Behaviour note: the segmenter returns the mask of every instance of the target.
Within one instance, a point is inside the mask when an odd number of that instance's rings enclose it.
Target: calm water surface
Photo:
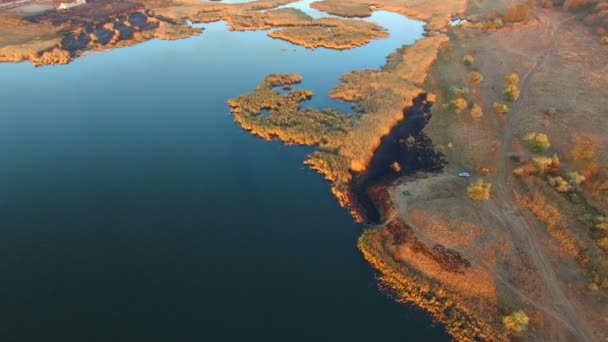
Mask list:
[[[299,73],[305,78],[302,87],[315,91],[311,106],[335,106],[347,111],[350,105],[329,100],[325,94],[336,85],[340,75],[354,69],[377,68],[383,64],[385,56],[403,43],[411,43],[422,34],[422,24],[389,13],[376,13],[373,19],[390,29],[394,36],[351,51],[308,50],[266,37],[264,32],[229,33],[222,23],[207,25],[203,36],[174,42],[152,41],[141,45],[88,56],[66,66],[34,68],[27,64],[0,64],[0,335],[3,341],[294,341],[446,340],[443,330],[433,325],[429,317],[378,292],[372,268],[363,261],[355,247],[361,228],[335,203],[323,178],[301,165],[309,149],[261,141],[242,131],[227,112],[226,100],[253,89],[267,73]]]

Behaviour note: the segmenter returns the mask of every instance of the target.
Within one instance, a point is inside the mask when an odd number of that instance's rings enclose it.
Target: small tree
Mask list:
[[[472,200],[478,202],[482,202],[487,200],[491,197],[492,184],[484,181],[480,179],[475,183],[468,186],[467,191],[468,197]]]
[[[558,156],[555,153],[552,158],[542,156],[533,158],[533,163],[536,169],[539,174],[543,174],[549,172],[554,172],[558,170],[560,166],[560,161]]]
[[[514,102],[518,100],[520,95],[519,84],[519,77],[515,72],[505,77],[505,89],[503,92],[503,96],[506,101]]]
[[[505,101],[514,102],[518,100],[520,96],[520,91],[518,87],[514,86],[508,86],[503,92],[503,97]]]
[[[586,179],[587,178],[577,172],[571,172],[567,174],[569,179],[568,181],[570,185],[575,186],[579,185],[585,181]]]
[[[498,115],[504,115],[509,113],[509,109],[507,105],[501,103],[495,102],[493,105],[494,112]]]
[[[608,237],[604,237],[598,240],[598,246],[603,249],[606,250],[608,250]]]
[[[529,323],[529,319],[527,315],[523,310],[519,310],[507,316],[504,316],[502,320],[503,325],[508,332],[512,333],[519,334],[526,330]]]
[[[602,36],[600,40],[603,45],[608,45],[608,36]]]
[[[608,218],[601,216],[600,215],[597,219],[597,221],[595,224],[595,228],[598,230],[604,231],[608,231]]]
[[[508,86],[518,86],[520,81],[519,78],[518,74],[514,73],[512,73],[505,77],[505,85]]]
[[[571,190],[571,186],[570,185],[566,180],[559,176],[555,177],[548,177],[548,181],[551,186],[557,191],[562,193],[567,192]]]
[[[483,75],[478,72],[472,72],[470,73],[469,74],[469,78],[470,82],[474,85],[478,85],[483,79]]]
[[[476,119],[481,117],[483,116],[483,112],[481,107],[480,106],[475,104],[472,108],[470,113],[472,118]]]
[[[472,55],[468,54],[463,57],[463,63],[464,65],[469,67],[473,65],[474,63],[474,57]]]
[[[533,132],[526,135],[524,139],[528,144],[529,147],[532,152],[539,153],[543,152],[551,146],[548,138],[546,134],[538,133]]]

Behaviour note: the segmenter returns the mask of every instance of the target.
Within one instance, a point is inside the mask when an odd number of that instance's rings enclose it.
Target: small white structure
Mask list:
[[[57,9],[60,10],[66,10],[70,8],[86,4],[87,3],[86,0],[76,0],[76,1],[69,3],[61,3],[58,7]]]

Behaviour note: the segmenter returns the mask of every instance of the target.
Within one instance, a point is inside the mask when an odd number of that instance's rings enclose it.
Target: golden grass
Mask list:
[[[529,210],[546,226],[549,233],[559,244],[562,250],[568,255],[578,259],[581,255],[581,250],[576,242],[576,238],[573,233],[564,226],[561,212],[558,208],[548,203],[544,196],[539,193],[534,193],[534,194],[518,198],[518,203]]]
[[[543,152],[551,146],[547,134],[533,132],[528,134],[523,138],[527,143],[529,148],[532,152],[539,153]]]
[[[397,261],[389,255],[386,249],[387,240],[390,236],[385,229],[366,230],[359,239],[357,245],[365,260],[375,268],[380,274],[380,281],[395,291],[399,299],[405,302],[412,303],[428,312],[438,321],[444,324],[449,334],[457,341],[485,340],[500,341],[508,341],[507,337],[500,327],[494,326],[490,323],[496,314],[495,312],[486,312],[480,315],[474,308],[478,306],[462,295],[447,289],[437,281],[423,275],[405,263]]]
[[[272,88],[287,86],[301,82],[301,77],[297,75],[269,75],[257,89],[252,93],[241,96],[228,102],[237,123],[244,129],[261,138],[268,140],[276,138],[284,142],[310,146],[323,144],[330,139],[337,139],[336,135],[342,135],[352,125],[353,117],[329,110],[323,111],[312,109],[300,110],[300,103],[312,98],[312,92],[307,90],[288,91],[285,95]],[[262,115],[263,110],[269,110],[269,115]]]
[[[286,27],[268,33],[269,37],[285,40],[295,44],[303,46],[307,48],[317,48],[321,47],[339,50],[349,49],[367,44],[373,39],[378,39],[388,37],[388,33],[381,27],[376,24],[368,22],[356,20],[322,19],[314,20],[314,25]]]
[[[365,170],[381,140],[403,117],[404,108],[411,105],[411,101],[424,91],[418,86],[426,79],[426,72],[435,59],[439,48],[448,38],[443,34],[418,40],[414,45],[400,49],[388,57],[387,65],[381,70],[355,71],[342,77],[341,84],[329,94],[334,98],[357,103],[362,111],[361,115],[353,116],[334,112],[309,109],[303,111],[299,110],[299,104],[313,95],[302,91],[291,92],[286,95],[282,95],[272,89],[268,78],[254,92],[230,101],[231,110],[235,116],[235,121],[245,129],[264,139],[276,138],[284,142],[307,145],[317,145],[318,149],[304,162],[332,183],[332,192],[342,206],[350,206],[348,189],[353,173],[361,172]],[[259,114],[264,109],[270,110],[272,115],[264,116]]]

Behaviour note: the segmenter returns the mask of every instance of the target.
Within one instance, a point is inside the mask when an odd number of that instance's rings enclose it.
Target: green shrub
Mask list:
[[[595,229],[603,231],[608,231],[608,218],[607,218],[603,216],[599,216],[596,218],[596,222],[594,224]]]
[[[468,105],[467,101],[463,98],[459,97],[459,98],[454,99],[444,105],[444,109],[449,111],[453,111],[457,113],[461,112],[462,110],[467,108],[469,106]]]
[[[527,315],[523,310],[519,310],[507,316],[504,316],[502,320],[503,325],[507,331],[512,333],[519,334],[526,330],[529,323],[529,319]]]
[[[543,174],[549,172],[556,172],[559,168],[561,163],[556,153],[552,158],[548,157],[540,156],[542,157],[536,157],[532,159],[533,163],[537,170],[538,174]]]
[[[551,186],[557,191],[562,193],[567,192],[571,190],[571,186],[570,185],[566,180],[559,176],[555,177],[548,177],[548,181]]]
[[[494,112],[499,115],[504,115],[509,113],[509,109],[507,105],[501,103],[495,102],[493,105]]]
[[[466,66],[472,66],[474,63],[474,57],[471,55],[468,54],[463,57],[463,64]]]
[[[608,237],[604,237],[598,240],[598,246],[603,249],[606,250],[608,250]]]
[[[517,87],[513,86],[508,86],[503,92],[503,97],[505,101],[514,102],[518,100],[520,95],[520,91]]]
[[[519,77],[515,72],[505,77],[505,89],[503,92],[503,98],[507,101],[513,102],[518,100],[520,95],[519,84]]]
[[[450,93],[454,96],[456,97],[460,97],[462,98],[469,94],[469,89],[466,87],[459,87],[453,86],[449,88]]]
[[[526,135],[524,139],[527,143],[529,148],[532,152],[539,153],[543,152],[551,146],[549,142],[548,136],[545,134],[532,132]]]
[[[585,181],[586,179],[587,178],[581,175],[577,172],[571,172],[569,173],[568,174],[568,181],[570,185],[575,186],[579,185]]]

